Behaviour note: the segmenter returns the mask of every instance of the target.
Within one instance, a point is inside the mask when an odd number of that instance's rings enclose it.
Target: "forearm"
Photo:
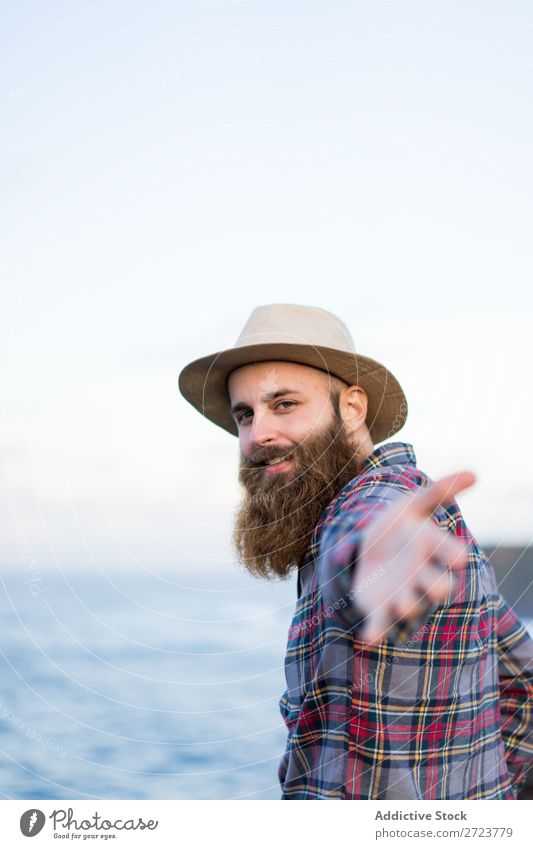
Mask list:
[[[338,513],[327,527],[322,537],[318,559],[319,583],[325,608],[332,607],[348,627],[352,628],[360,626],[365,618],[357,604],[357,591],[358,559],[364,532],[374,518],[388,503],[385,499],[368,497],[354,500]]]

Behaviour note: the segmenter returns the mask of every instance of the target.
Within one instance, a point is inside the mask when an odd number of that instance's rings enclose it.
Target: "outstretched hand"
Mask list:
[[[454,589],[455,581],[453,572],[465,567],[469,547],[447,531],[438,527],[431,517],[436,508],[453,500],[456,494],[472,486],[477,479],[471,471],[461,471],[438,480],[387,507],[365,531],[363,535],[354,582],[354,601],[366,617],[361,634],[363,641],[372,644],[379,644],[398,620],[416,620],[434,603],[442,603]],[[451,568],[442,570],[443,562]]]

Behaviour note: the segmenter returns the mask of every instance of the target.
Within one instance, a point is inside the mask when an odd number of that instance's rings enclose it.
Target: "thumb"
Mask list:
[[[410,507],[418,517],[422,518],[430,516],[438,506],[447,504],[453,500],[456,494],[472,486],[476,481],[476,477],[474,473],[470,471],[462,471],[446,476],[431,483],[426,487],[418,491],[412,498]]]

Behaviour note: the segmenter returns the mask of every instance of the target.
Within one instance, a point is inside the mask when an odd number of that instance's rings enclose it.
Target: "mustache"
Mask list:
[[[279,457],[293,456],[300,446],[296,444],[288,446],[274,446],[270,448],[259,449],[247,456],[241,455],[241,467],[246,468],[254,468],[262,466],[267,462],[269,462]]]

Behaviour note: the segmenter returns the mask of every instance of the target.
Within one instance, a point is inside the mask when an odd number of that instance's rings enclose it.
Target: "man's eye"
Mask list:
[[[237,420],[239,424],[243,423],[247,415],[253,415],[253,410],[247,410],[238,416]],[[289,408],[296,405],[297,403],[289,400],[285,400],[277,403],[275,409],[279,408],[283,405],[290,405]],[[288,409],[286,406],[284,409]]]

